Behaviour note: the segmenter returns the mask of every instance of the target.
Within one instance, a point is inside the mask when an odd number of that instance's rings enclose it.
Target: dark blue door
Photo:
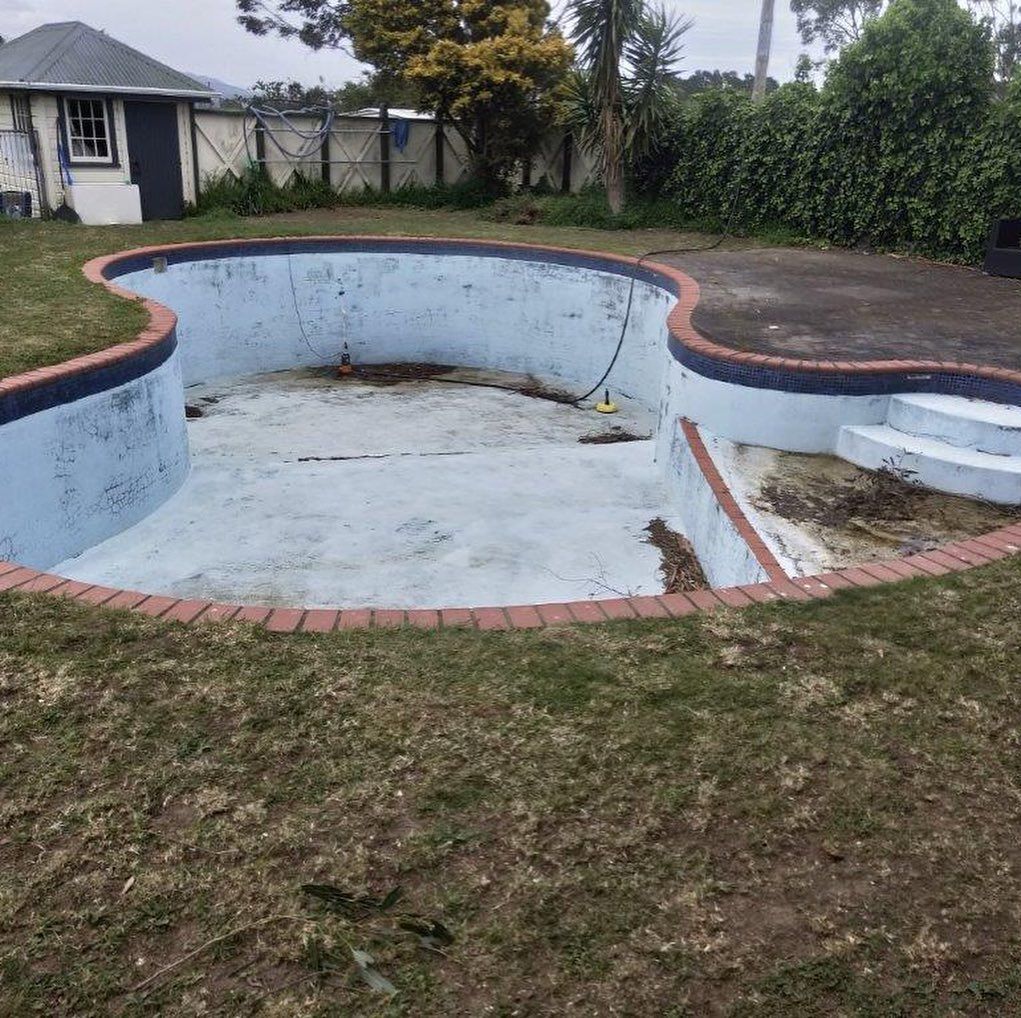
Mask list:
[[[181,161],[176,104],[163,102],[126,101],[124,105],[130,165],[131,182],[139,186],[143,220],[181,219],[184,209]]]

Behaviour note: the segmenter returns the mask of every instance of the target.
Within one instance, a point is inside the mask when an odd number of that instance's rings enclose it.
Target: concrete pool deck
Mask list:
[[[949,361],[1021,369],[1021,281],[988,276],[976,269],[907,258],[850,251],[768,247],[731,249],[723,247],[714,251],[658,256],[653,260],[680,268],[698,281],[702,298],[692,314],[692,325],[705,337],[731,349],[774,356],[824,361]]]
[[[645,541],[644,528],[657,516],[679,529],[669,510],[667,492],[653,466],[652,440],[592,445],[578,440],[618,428],[648,436],[654,424],[650,414],[627,404],[613,417],[521,394],[437,381],[416,381],[382,386],[357,379],[340,381],[330,372],[299,370],[189,387],[186,400],[203,415],[188,422],[193,467],[183,489],[143,521],[54,568],[74,580],[116,587],[139,587],[155,594],[276,606],[424,608],[447,604],[534,603],[661,594],[660,553]],[[500,384],[524,384],[518,377],[465,371],[452,373],[466,381],[500,378]]]

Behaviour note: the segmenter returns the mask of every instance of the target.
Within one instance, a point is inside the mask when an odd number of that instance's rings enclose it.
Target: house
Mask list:
[[[102,224],[182,217],[186,203],[195,201],[198,177],[194,141],[194,103],[212,99],[216,93],[204,85],[81,22],[46,24],[0,46],[0,190],[7,213],[41,215],[67,204],[87,223]]]

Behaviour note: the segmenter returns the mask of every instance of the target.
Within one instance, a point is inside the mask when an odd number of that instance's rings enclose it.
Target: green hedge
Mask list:
[[[491,203],[495,196],[483,183],[471,180],[456,184],[440,186],[406,185],[386,193],[367,186],[361,190],[340,192],[335,190],[319,178],[307,178],[296,172],[284,187],[274,184],[265,173],[253,166],[245,170],[240,177],[224,176],[209,178],[204,182],[199,199],[191,212],[196,215],[235,214],[241,216],[254,216],[319,208],[378,206],[395,206],[434,209],[464,209],[477,208]]]
[[[1015,82],[1004,102],[993,98],[993,49],[986,31],[953,0],[894,0],[886,14],[868,26],[861,41],[845,49],[830,70],[822,90],[803,82],[786,85],[756,106],[743,93],[720,91],[705,93],[687,103],[669,145],[677,165],[666,188],[685,218],[733,224],[749,231],[778,226],[841,244],[868,244],[970,263],[981,259],[991,219],[1021,213],[1021,82]]]

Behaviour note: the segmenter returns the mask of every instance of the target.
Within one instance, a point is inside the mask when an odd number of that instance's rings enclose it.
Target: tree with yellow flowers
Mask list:
[[[416,88],[423,109],[429,108],[454,126],[466,144],[476,175],[489,186],[503,180],[514,164],[534,153],[540,137],[556,120],[560,92],[572,63],[572,48],[549,21],[550,6],[547,0],[281,0],[274,5],[260,0],[237,0],[243,26],[259,35],[271,32],[297,37],[314,48],[349,46],[355,57],[374,67],[383,81],[406,81]]]

